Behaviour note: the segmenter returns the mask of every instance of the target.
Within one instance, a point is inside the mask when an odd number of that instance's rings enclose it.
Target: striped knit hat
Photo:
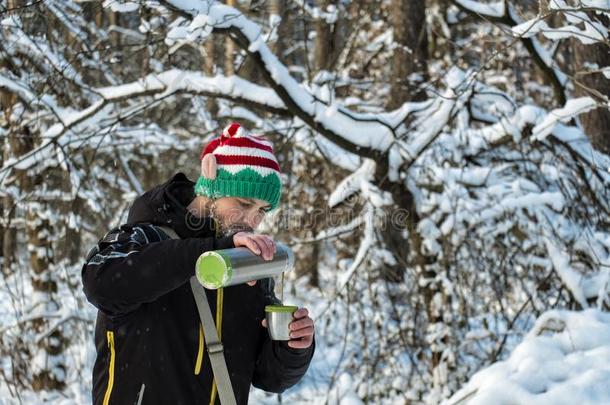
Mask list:
[[[262,137],[247,133],[238,123],[233,122],[224,129],[220,137],[212,139],[203,149],[200,157],[201,161],[201,174],[195,186],[195,191],[197,195],[213,198],[228,197],[254,198],[268,202],[271,206],[269,210],[275,209],[279,203],[282,188],[279,163],[273,153],[273,146],[271,142]]]

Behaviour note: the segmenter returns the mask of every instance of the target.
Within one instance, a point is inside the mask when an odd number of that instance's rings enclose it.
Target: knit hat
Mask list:
[[[271,206],[269,210],[275,209],[279,203],[282,188],[279,163],[273,153],[273,144],[265,138],[247,133],[237,122],[233,122],[224,129],[220,137],[212,139],[203,149],[200,157],[201,161],[201,174],[195,186],[195,191],[197,195],[213,198],[228,197],[254,198],[268,202]]]

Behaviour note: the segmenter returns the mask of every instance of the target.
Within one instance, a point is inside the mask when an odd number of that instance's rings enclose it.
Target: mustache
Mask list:
[[[220,232],[222,236],[229,236],[234,234],[238,232],[254,232],[254,229],[250,226],[244,223],[225,224],[221,221],[217,221],[220,223]]]

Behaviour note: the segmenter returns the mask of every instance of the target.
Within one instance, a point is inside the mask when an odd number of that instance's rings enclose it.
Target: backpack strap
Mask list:
[[[154,225],[155,227],[160,229],[168,236],[173,239],[181,239],[179,236],[172,228],[165,226]]]
[[[200,319],[203,327],[207,349],[221,402],[222,405],[236,405],[236,401],[224,355],[224,349],[216,328],[204,288],[198,281],[194,274],[190,279],[190,283],[192,291],[197,307]],[[180,239],[174,230],[165,226],[158,226],[165,234],[174,239]]]

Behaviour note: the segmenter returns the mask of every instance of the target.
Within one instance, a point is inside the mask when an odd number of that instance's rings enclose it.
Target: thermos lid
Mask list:
[[[216,289],[220,288],[230,280],[232,276],[232,268],[230,259],[219,251],[208,251],[200,255],[196,263],[196,275],[198,280],[205,288],[212,289]]]
[[[296,311],[298,308],[297,306],[285,305],[267,305],[265,308],[265,312],[288,312],[292,313]]]

